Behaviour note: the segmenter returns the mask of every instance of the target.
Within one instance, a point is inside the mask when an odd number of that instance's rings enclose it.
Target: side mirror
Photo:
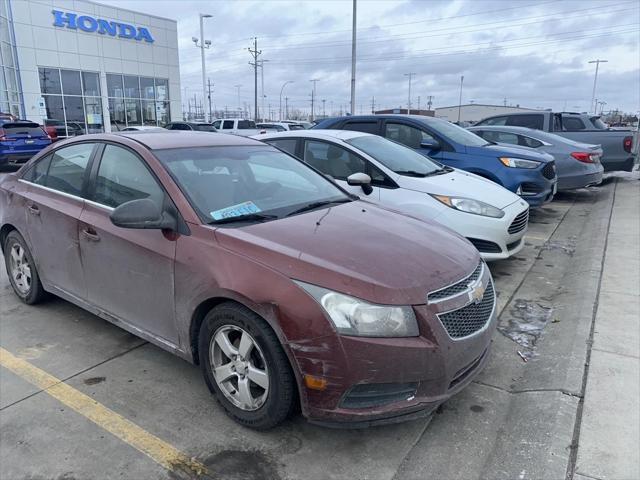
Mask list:
[[[371,184],[371,180],[370,176],[364,173],[355,173],[350,175],[347,179],[347,184],[353,186],[361,186],[363,192],[367,195],[371,194],[373,191]]]
[[[436,140],[434,139],[426,139],[421,141],[420,146],[422,148],[433,150],[439,150],[441,147],[440,143]]]
[[[135,229],[156,229],[177,231],[177,221],[175,217],[161,208],[157,203],[150,199],[146,198],[129,201],[122,204],[113,210],[110,216],[110,220],[114,225],[122,228]]]

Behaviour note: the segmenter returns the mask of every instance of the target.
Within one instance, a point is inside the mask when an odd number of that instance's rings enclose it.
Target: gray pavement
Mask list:
[[[238,426],[225,415],[204,387],[199,369],[66,302],[55,299],[35,308],[22,305],[10,290],[3,267],[0,276],[0,347],[44,370],[207,466],[211,478],[234,479],[529,479],[563,479],[577,471],[576,478],[598,474],[584,461],[596,454],[586,450],[589,428],[575,429],[581,415],[586,423],[599,404],[589,407],[591,388],[606,396],[595,380],[587,385],[587,395],[583,410],[585,363],[588,356],[600,280],[610,279],[611,291],[602,287],[601,295],[611,295],[609,307],[601,299],[596,326],[603,314],[620,329],[625,325],[605,312],[620,303],[615,286],[621,279],[613,256],[608,255],[603,267],[602,257],[609,227],[624,229],[625,218],[616,219],[620,185],[628,179],[561,196],[532,215],[525,249],[514,258],[490,264],[497,286],[501,328],[518,325],[523,313],[551,312],[534,347],[497,332],[488,366],[471,386],[445,404],[432,419],[365,430],[332,430],[311,425],[298,415],[270,432],[255,432]],[[194,478],[177,468],[166,470],[146,456],[58,402],[23,379],[0,367],[0,479]],[[633,339],[616,343],[616,330],[596,328],[604,355],[628,356],[634,346]],[[633,238],[609,236],[609,247],[633,248]],[[593,353],[590,376],[599,357]],[[576,464],[575,445],[580,445]],[[607,341],[618,349],[605,348]],[[594,419],[594,434],[600,428]]]

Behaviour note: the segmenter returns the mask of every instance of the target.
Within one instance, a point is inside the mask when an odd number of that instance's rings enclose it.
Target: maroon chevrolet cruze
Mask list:
[[[197,132],[143,133],[86,135],[54,144],[0,182],[0,242],[13,291],[27,304],[39,302],[50,292],[200,366],[207,384],[231,418],[251,428],[269,428],[283,421],[298,405],[309,420],[327,425],[366,426],[426,416],[470,382],[485,364],[495,324],[495,296],[490,273],[471,244],[446,228],[376,206],[346,192],[316,170],[272,146],[241,137]]]

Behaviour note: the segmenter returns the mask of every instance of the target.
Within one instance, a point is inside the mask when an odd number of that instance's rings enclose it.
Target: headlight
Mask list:
[[[392,306],[372,304],[356,298],[313,285],[297,281],[295,282],[320,303],[328,315],[336,329],[342,335],[373,337],[414,337],[419,335],[418,324],[411,306]]]
[[[502,164],[508,167],[517,168],[523,168],[530,169],[537,168],[540,164],[540,162],[529,160],[522,159],[518,158],[504,157],[500,157],[499,159]]]
[[[442,203],[450,207],[463,212],[496,218],[501,218],[505,215],[504,211],[486,203],[477,200],[466,198],[432,194],[431,196]]]

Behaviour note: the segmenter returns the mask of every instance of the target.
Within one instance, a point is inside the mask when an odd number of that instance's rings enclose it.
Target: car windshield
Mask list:
[[[463,128],[448,122],[442,121],[436,122],[428,125],[437,132],[451,141],[465,146],[476,147],[480,147],[490,145],[486,140]]]
[[[212,124],[208,124],[204,123],[206,124],[199,124],[195,125],[194,129],[197,131],[215,132],[216,131],[213,125]]]
[[[352,199],[329,180],[294,158],[272,147],[266,146],[242,146],[198,147],[157,150],[153,153],[168,169],[205,223],[221,223],[230,224],[230,220],[263,221],[277,218],[334,203],[348,202]]]
[[[360,150],[372,157],[394,172],[404,174],[427,175],[442,170],[441,166],[428,158],[403,145],[375,135],[365,135],[346,140],[347,143]]]

